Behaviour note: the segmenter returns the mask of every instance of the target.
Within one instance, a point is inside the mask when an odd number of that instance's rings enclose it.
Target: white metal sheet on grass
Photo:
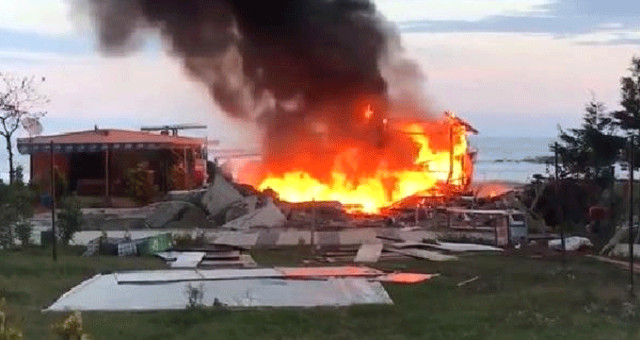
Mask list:
[[[119,284],[114,274],[98,275],[82,283],[59,298],[47,311],[128,311],[173,310],[185,309],[188,303],[187,289],[189,286],[201,289],[203,293],[201,304],[205,306],[212,306],[214,301],[230,307],[303,307],[326,306],[344,306],[358,304],[393,304],[392,300],[379,282],[372,282],[362,278],[331,279],[319,281],[275,279],[220,280],[188,282],[168,282],[152,284]]]
[[[438,252],[421,249],[413,248],[402,249],[398,249],[390,247],[391,248],[387,248],[388,251],[405,255],[412,257],[417,258],[425,259],[433,261],[443,261],[456,260],[457,258],[456,256],[443,254]]]

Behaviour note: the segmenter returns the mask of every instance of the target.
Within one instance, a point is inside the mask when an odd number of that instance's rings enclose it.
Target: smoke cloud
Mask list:
[[[379,133],[384,119],[393,115],[394,101],[406,108],[408,101],[415,102],[414,94],[406,94],[422,84],[423,78],[416,65],[402,57],[399,35],[368,0],[280,0],[260,1],[238,0],[90,0],[78,2],[78,8],[92,17],[97,29],[101,49],[108,53],[126,53],[135,48],[138,41],[151,31],[160,33],[170,52],[182,62],[189,74],[207,87],[212,98],[230,116],[258,121],[265,127],[264,156],[279,159],[279,164],[291,154],[308,153],[308,162],[321,162],[324,153],[331,164],[335,162],[336,153],[326,148],[320,150],[327,140],[339,141],[347,139],[371,145],[384,145]],[[376,113],[368,124],[363,125],[362,114],[369,104]],[[391,86],[389,79],[404,85]],[[305,165],[288,164],[292,167]]]

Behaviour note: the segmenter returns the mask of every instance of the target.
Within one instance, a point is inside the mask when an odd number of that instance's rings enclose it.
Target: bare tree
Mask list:
[[[46,80],[44,77],[39,79],[33,76],[25,77],[20,77],[10,74],[0,72],[0,136],[4,137],[8,154],[10,183],[13,183],[15,179],[15,172],[13,146],[12,138],[15,132],[20,128],[21,124],[27,121],[36,121],[47,113],[39,109],[48,102],[48,98],[38,91],[38,85]]]

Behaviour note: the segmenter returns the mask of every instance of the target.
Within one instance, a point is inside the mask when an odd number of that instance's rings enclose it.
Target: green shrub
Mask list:
[[[11,185],[0,183],[0,246],[5,249],[13,247],[15,234],[14,229],[19,221],[28,220],[33,214],[33,203],[35,195],[27,186],[20,182],[17,182]]]
[[[59,207],[59,211],[57,215],[58,225],[60,229],[59,236],[63,244],[68,244],[76,232],[80,230],[83,215],[81,209],[80,201],[74,196],[63,197]]]
[[[157,189],[153,182],[152,172],[149,169],[148,163],[142,162],[135,167],[128,170],[126,177],[128,195],[137,203],[146,204],[150,202],[156,195],[158,190]]]
[[[18,221],[15,227],[16,236],[20,241],[22,246],[28,246],[30,245],[31,235],[33,231],[33,227],[30,221],[25,219]]]
[[[1,298],[0,301],[0,340],[19,340],[23,339],[22,332],[18,329],[13,327],[9,327],[7,320],[8,318],[6,310],[6,302],[5,298]]]

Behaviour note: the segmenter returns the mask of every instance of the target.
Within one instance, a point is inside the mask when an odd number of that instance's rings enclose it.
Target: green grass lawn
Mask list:
[[[637,301],[630,304],[626,291],[627,273],[615,267],[582,257],[568,257],[566,272],[558,259],[533,259],[516,255],[466,255],[456,262],[438,263],[424,261],[386,262],[373,266],[388,270],[406,270],[443,274],[429,282],[411,285],[385,284],[386,289],[396,304],[391,306],[356,306],[347,308],[279,309],[254,309],[234,310],[218,309],[166,312],[120,313],[83,313],[85,328],[96,339],[628,339],[640,339],[640,307]],[[112,257],[84,258],[78,256],[79,250],[71,248],[63,251],[57,263],[52,263],[48,251],[37,249],[14,251],[0,251],[0,296],[6,296],[12,323],[22,328],[27,339],[50,339],[50,324],[65,318],[67,313],[41,313],[41,309],[49,305],[61,294],[81,281],[99,272],[127,269],[163,268],[161,261],[151,258],[116,258]],[[293,248],[287,250],[255,251],[253,255],[257,262],[264,265],[295,265],[309,255],[305,249]],[[463,287],[457,287],[457,283],[478,275],[480,279]]]

